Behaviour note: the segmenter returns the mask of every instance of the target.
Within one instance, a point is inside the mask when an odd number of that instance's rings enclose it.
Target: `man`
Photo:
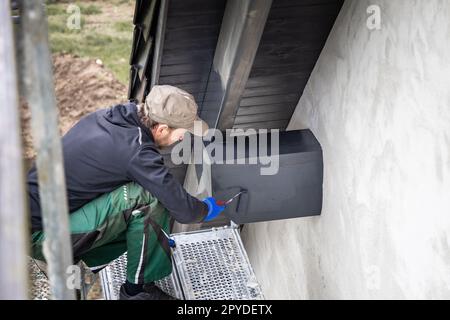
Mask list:
[[[99,269],[127,251],[127,281],[120,289],[120,299],[171,299],[155,286],[154,282],[170,274],[172,270],[169,243],[165,235],[169,233],[169,215],[181,223],[196,223],[213,219],[224,209],[212,197],[201,201],[189,195],[168,171],[157,148],[167,146],[183,139],[185,132],[193,132],[194,121],[201,121],[197,115],[197,106],[193,97],[183,90],[170,86],[154,86],[142,106],[131,103],[97,111],[81,119],[62,139],[64,161],[74,261],[82,260],[90,267]],[[32,224],[32,256],[43,261],[42,246],[45,236],[42,227],[37,171],[33,166],[28,175],[28,182]],[[202,121],[202,132],[207,131],[207,125]]]

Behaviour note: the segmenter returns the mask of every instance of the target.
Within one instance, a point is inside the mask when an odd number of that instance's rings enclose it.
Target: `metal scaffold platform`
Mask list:
[[[205,230],[174,234],[172,236],[177,246],[173,250],[173,271],[171,275],[156,284],[167,293],[179,299],[196,300],[211,300],[216,299],[237,300],[241,299],[252,300],[264,299],[261,289],[256,279],[240,237],[239,230],[234,227],[224,227]],[[100,272],[100,276],[105,299],[114,300],[118,299],[120,287],[126,280],[126,253],[115,260]]]

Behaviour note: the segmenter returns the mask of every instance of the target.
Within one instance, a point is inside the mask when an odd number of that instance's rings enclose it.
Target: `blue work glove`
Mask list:
[[[216,218],[223,210],[224,212],[225,207],[224,203],[221,201],[217,201],[212,197],[208,197],[203,200],[203,202],[207,204],[208,208],[208,213],[206,217],[203,221],[207,222],[212,220]]]

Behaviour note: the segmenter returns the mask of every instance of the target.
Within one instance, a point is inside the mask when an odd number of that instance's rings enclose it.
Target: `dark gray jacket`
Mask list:
[[[124,184],[133,181],[139,184],[153,195],[167,208],[174,219],[182,223],[201,222],[207,214],[207,206],[201,201],[189,195],[173,177],[165,166],[162,157],[157,149],[150,130],[140,123],[137,113],[137,107],[133,102],[125,105],[117,105],[108,109],[99,110],[81,119],[62,139],[69,211],[73,212],[92,200],[105,193],[110,192]],[[42,224],[36,170],[33,166],[28,175],[28,185],[32,224],[32,231],[42,230]]]

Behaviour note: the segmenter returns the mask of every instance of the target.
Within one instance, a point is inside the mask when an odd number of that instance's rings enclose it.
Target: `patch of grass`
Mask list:
[[[114,23],[114,29],[119,32],[132,32],[134,27],[132,21],[119,21]]]
[[[71,0],[45,0],[45,3],[48,4],[56,4],[67,3]]]
[[[94,33],[87,35],[72,33],[61,34],[61,33],[50,34],[51,48],[53,52],[61,52],[68,53],[82,57],[88,57],[94,59],[101,59],[106,66],[111,70],[122,83],[126,84],[128,80],[129,72],[128,58],[131,50],[131,42],[126,39],[120,38]]]
[[[131,0],[113,0],[113,2],[112,0],[113,4],[117,5],[128,4],[133,4],[133,1]]]
[[[46,6],[47,10],[47,16],[49,16],[62,15],[67,13],[66,10],[65,6],[64,6],[60,4],[49,4]]]
[[[62,15],[67,15],[68,17],[69,13],[68,14],[67,10],[69,3],[50,3],[46,5],[47,11],[47,15],[49,16]],[[81,16],[82,15],[97,15],[102,13],[102,11],[100,7],[94,4],[84,5],[79,3],[75,3],[80,9]]]
[[[110,2],[123,1],[119,0],[97,1],[94,3],[75,3],[80,6],[81,14],[80,20],[81,28],[77,29],[72,29],[68,27],[67,22],[73,22],[73,17],[71,13],[67,13],[66,10],[68,3],[51,3],[47,0],[47,5],[50,45],[53,53],[61,52],[94,59],[100,59],[103,63],[122,83],[127,84],[129,76],[129,66],[128,61],[131,50],[133,25],[132,22],[132,9],[135,2],[125,1],[128,4],[123,4],[121,8],[128,8],[128,13],[120,17],[120,19],[111,20],[104,16],[103,11],[107,12],[113,4]]]
[[[80,19],[80,28],[70,28],[67,24],[68,20],[68,17],[64,15],[58,15],[56,16],[49,16],[48,19],[49,33],[80,33],[83,29],[86,23],[85,17],[81,16]]]
[[[50,17],[49,16],[48,23],[49,33],[65,33],[67,27],[64,22],[66,20],[62,21],[59,19],[54,19]]]
[[[89,4],[91,5],[83,6],[82,5],[80,6],[81,12],[82,14],[91,15],[101,14],[102,12],[102,10],[97,6],[93,4]]]

